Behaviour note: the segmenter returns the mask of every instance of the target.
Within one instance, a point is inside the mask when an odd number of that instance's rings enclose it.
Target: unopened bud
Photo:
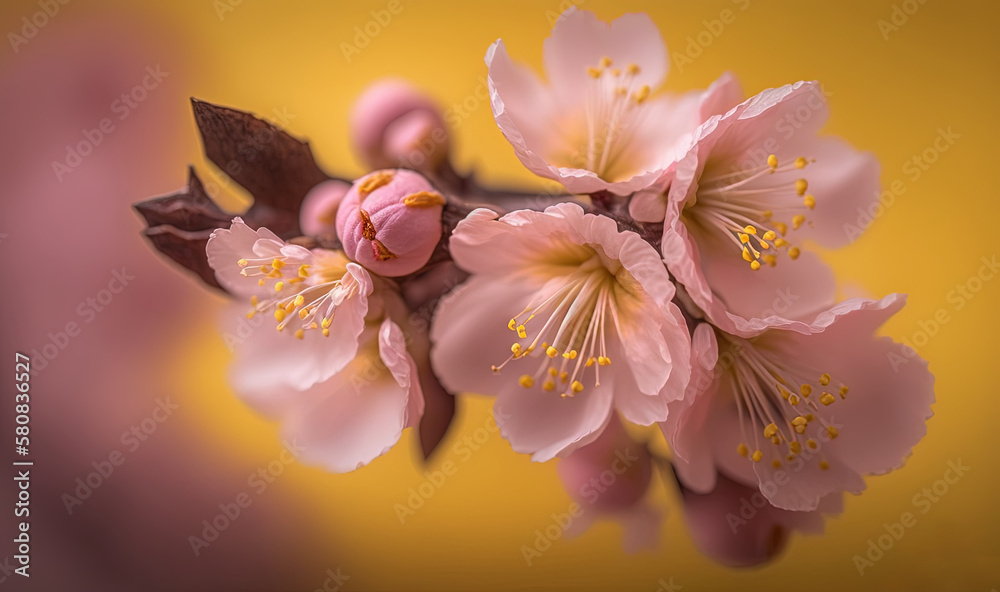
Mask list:
[[[304,198],[300,211],[300,227],[303,234],[307,236],[336,236],[336,217],[339,206],[350,187],[348,183],[338,180],[329,180],[314,187]]]
[[[432,101],[407,83],[397,79],[387,79],[373,84],[357,99],[352,111],[350,121],[351,137],[355,147],[366,164],[373,168],[396,167],[410,168],[427,172],[436,170],[448,157],[450,139],[442,114]]]
[[[357,180],[346,194],[339,208],[336,222],[337,234],[347,255],[373,272],[388,277],[397,277],[416,272],[428,262],[442,236],[442,211],[446,200],[421,174],[412,171],[387,169],[373,172]]]

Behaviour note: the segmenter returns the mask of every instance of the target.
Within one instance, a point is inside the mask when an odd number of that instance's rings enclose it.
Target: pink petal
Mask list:
[[[255,231],[245,224],[241,218],[235,217],[229,229],[218,229],[213,232],[206,246],[206,252],[208,263],[216,273],[216,277],[223,288],[237,296],[247,298],[262,291],[256,279],[240,275],[243,268],[238,265],[239,259],[255,257],[254,247],[258,240],[272,240],[284,245],[283,241],[266,228]]]

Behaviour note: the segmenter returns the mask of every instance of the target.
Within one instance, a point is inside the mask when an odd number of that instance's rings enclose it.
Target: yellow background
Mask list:
[[[322,587],[325,569],[339,567],[351,577],[344,589],[508,590],[541,588],[657,590],[662,579],[685,589],[852,590],[916,589],[989,591],[1000,586],[996,441],[998,282],[988,282],[960,311],[947,299],[950,291],[977,273],[983,257],[994,256],[1000,205],[991,179],[996,170],[1000,60],[999,9],[984,2],[906,2],[917,10],[885,40],[876,23],[889,20],[898,1],[804,2],[751,0],[745,11],[731,1],[585,1],[581,5],[609,21],[625,11],[647,11],[659,26],[671,53],[680,51],[726,8],[737,17],[683,70],[674,63],[666,87],[672,91],[704,87],[726,69],[738,74],[747,93],[803,79],[819,79],[831,93],[832,117],[825,129],[880,157],[884,186],[901,179],[907,188],[853,247],[828,255],[849,293],[909,292],[909,306],[884,328],[889,335],[910,338],[943,307],[950,318],[920,350],[937,378],[937,403],[925,437],[904,470],[871,479],[864,495],[847,499],[845,515],[829,521],[824,537],[795,536],[786,552],[770,566],[747,571],[724,569],[698,553],[686,533],[676,492],[657,483],[652,499],[669,510],[657,552],[624,555],[619,526],[604,522],[577,539],[560,539],[528,568],[519,549],[570,505],[551,464],[532,464],[495,434],[465,463],[453,447],[488,422],[489,404],[485,399],[463,399],[459,419],[429,469],[454,460],[459,470],[403,525],[393,510],[424,480],[411,433],[389,455],[350,475],[332,475],[297,465],[277,484],[291,504],[261,496],[279,521],[283,512],[300,516],[311,526],[295,551],[307,566],[296,580],[274,584],[284,590]],[[212,179],[184,97],[191,96],[273,117],[275,108],[295,115],[284,127],[309,140],[321,165],[329,171],[355,177],[365,171],[349,151],[345,120],[353,99],[370,82],[383,75],[405,75],[447,107],[475,96],[485,79],[484,51],[501,36],[514,57],[540,67],[542,46],[560,2],[402,2],[403,10],[349,63],[341,50],[386,2],[272,2],[245,0],[225,13],[209,0],[143,3],[103,1],[67,5],[58,19],[123,17],[157,33],[161,48],[149,57],[173,75],[169,90],[177,125],[146,149],[161,192],[182,185],[187,161]],[[278,455],[277,429],[235,400],[224,382],[229,353],[210,326],[224,301],[207,295],[178,342],[157,345],[174,374],[189,437],[251,467],[264,464]],[[537,186],[494,125],[488,104],[479,103],[454,131],[458,169],[475,168],[486,181]],[[860,577],[851,558],[904,512],[915,510],[911,498],[944,474],[950,459],[972,468],[881,560]],[[961,135],[916,181],[902,167],[932,146],[940,127]],[[13,21],[35,9],[32,2],[14,2],[3,11]],[[243,198],[232,190],[228,204]]]

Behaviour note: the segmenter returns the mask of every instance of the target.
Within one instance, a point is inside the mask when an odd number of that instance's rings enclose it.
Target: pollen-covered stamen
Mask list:
[[[841,398],[847,398],[848,387],[835,381],[831,374],[819,372],[807,366],[787,364],[782,356],[733,336],[721,336],[725,341],[736,346],[732,350],[736,360],[728,374],[739,415],[742,440],[736,452],[757,462],[767,460],[774,468],[780,467],[782,461],[792,460],[804,450],[813,451],[819,448],[816,440],[806,435],[807,431],[824,434],[825,439],[833,439],[839,436],[839,430],[829,421],[827,408]]]
[[[346,259],[337,255],[314,271],[312,263],[308,264],[282,257],[273,258],[270,264],[256,267],[260,260],[242,260],[238,262],[248,276],[260,275],[259,285],[266,287],[269,282],[273,282],[269,290],[274,296],[253,296],[247,318],[251,318],[258,313],[269,312],[273,314],[278,332],[291,325],[295,326],[294,336],[302,340],[307,330],[319,330],[324,336],[329,337],[329,330],[338,306],[357,292],[358,286],[356,282],[342,282],[346,272]]]
[[[773,267],[777,262],[777,254],[785,248],[790,259],[796,259],[800,253],[798,248],[791,245],[786,238],[790,226],[794,231],[806,222],[805,211],[814,209],[816,202],[814,196],[808,193],[808,181],[798,172],[813,161],[800,157],[789,163],[781,164],[776,155],[770,154],[763,165],[717,174],[713,173],[711,166],[706,167],[696,195],[687,205],[684,213],[707,230],[724,236],[735,244],[740,254],[753,270],[758,270],[764,264]]]
[[[651,87],[638,82],[637,78],[642,69],[636,64],[627,64],[624,69],[610,67],[614,64],[610,58],[604,56],[595,67],[586,68],[592,81],[588,88],[585,107],[587,132],[584,145],[571,158],[573,165],[593,171],[605,179],[609,171],[615,167],[616,162],[630,142],[636,130],[641,126],[645,111],[645,104],[651,93]]]
[[[594,387],[600,384],[600,368],[611,364],[607,346],[607,324],[616,322],[618,312],[613,293],[615,278],[595,257],[564,277],[557,287],[549,294],[531,303],[509,321],[508,328],[516,334],[518,340],[512,344],[510,357],[499,365],[492,366],[497,374],[511,361],[530,356],[540,363],[534,373],[521,375],[518,383],[526,389],[539,384],[543,392],[553,392],[559,386],[562,397],[572,397],[586,389],[584,375],[592,368]]]

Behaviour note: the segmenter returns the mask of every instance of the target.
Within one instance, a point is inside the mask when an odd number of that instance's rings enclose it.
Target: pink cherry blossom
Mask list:
[[[486,53],[491,104],[495,120],[523,164],[535,174],[558,181],[571,193],[591,193],[603,190],[626,196],[654,184],[682,153],[698,123],[700,92],[658,96],[652,95],[666,77],[668,64],[666,48],[654,23],[645,14],[626,14],[607,25],[590,12],[571,8],[560,17],[544,46],[544,65],[550,86],[545,86],[531,70],[512,61],[502,40],[495,42]]]
[[[823,496],[840,491],[859,493],[866,487],[862,475],[885,473],[899,467],[924,435],[934,399],[933,378],[924,361],[914,357],[913,363],[899,364],[894,361],[908,353],[903,346],[885,337],[873,337],[877,328],[904,305],[906,297],[894,294],[877,301],[856,299],[843,302],[817,315],[804,334],[780,325],[749,339],[734,336],[704,324],[698,326],[693,337],[694,372],[684,401],[673,403],[669,417],[661,426],[672,445],[678,477],[694,492],[709,492],[715,487],[716,474],[720,471],[743,484],[757,487],[775,507],[791,510],[815,510]]]
[[[510,417],[499,426],[517,452],[531,453],[538,462],[565,455],[597,439],[616,409],[629,421],[645,425],[666,419],[668,402],[682,396],[690,371],[689,336],[679,310],[671,301],[675,290],[656,250],[634,233],[620,232],[612,219],[587,213],[578,205],[563,202],[542,212],[523,210],[499,217],[493,210],[477,209],[459,224],[450,239],[450,251],[457,265],[473,275],[440,304],[432,328],[432,365],[447,390],[496,395],[495,415]]]
[[[748,336],[783,319],[802,319],[833,303],[834,276],[815,254],[802,250],[798,243],[809,240],[830,248],[846,245],[853,238],[846,229],[860,208],[866,208],[877,197],[879,166],[873,155],[856,151],[840,139],[815,136],[827,118],[828,106],[819,84],[801,82],[761,93],[719,116],[713,116],[700,126],[690,149],[679,161],[665,198],[647,191],[635,197],[629,207],[638,220],[664,222],[662,253],[670,271],[712,322],[728,332]]]
[[[369,297],[374,290],[373,279],[364,268],[348,260],[342,252],[322,249],[310,250],[284,241],[265,228],[254,231],[239,218],[235,218],[230,228],[214,231],[206,248],[208,261],[221,285],[235,296],[249,299],[251,308],[248,317],[261,313],[273,316],[274,324],[271,330],[279,338],[263,340],[270,346],[259,352],[260,360],[254,360],[251,382],[264,387],[285,385],[302,390],[328,378],[345,367],[355,356],[369,310]],[[263,328],[255,332],[253,337],[259,341]]]

